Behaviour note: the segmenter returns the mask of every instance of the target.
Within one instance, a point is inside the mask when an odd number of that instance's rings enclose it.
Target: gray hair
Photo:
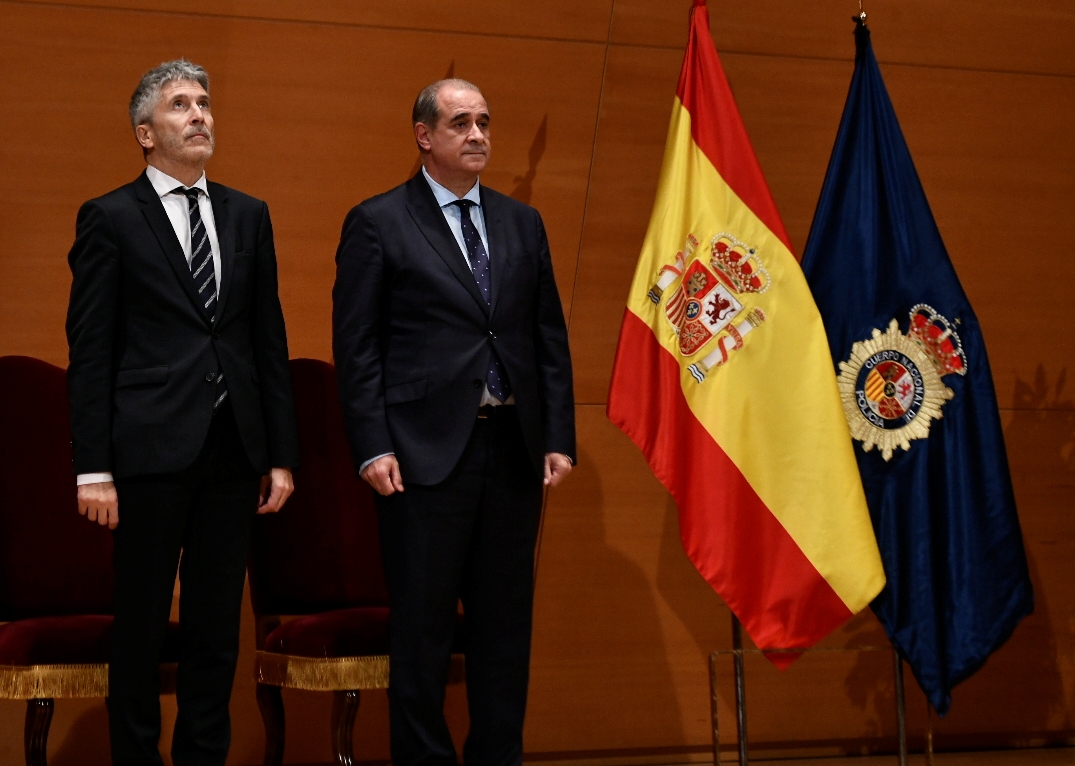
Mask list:
[[[458,89],[475,91],[481,93],[480,89],[471,82],[457,78],[451,78],[438,81],[424,87],[416,99],[412,112],[412,124],[422,123],[431,127],[435,127],[440,117],[438,102],[439,91],[447,85]]]
[[[132,128],[150,122],[152,113],[160,98],[162,89],[166,84],[177,81],[190,81],[196,83],[209,92],[209,77],[205,69],[183,58],[163,63],[145,73],[130,100],[129,111]]]

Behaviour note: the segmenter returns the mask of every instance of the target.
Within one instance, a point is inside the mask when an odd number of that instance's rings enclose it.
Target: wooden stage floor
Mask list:
[[[946,752],[934,754],[934,766],[1065,766],[1075,763],[1075,748],[1030,748],[1030,749],[953,753]],[[861,757],[839,757],[784,760],[761,760],[751,759],[751,763],[760,766],[898,766],[898,756],[865,756]],[[908,766],[925,766],[925,757],[920,753],[909,755]],[[722,765],[737,762],[721,760]]]

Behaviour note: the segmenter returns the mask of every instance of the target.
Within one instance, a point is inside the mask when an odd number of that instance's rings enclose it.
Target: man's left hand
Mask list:
[[[568,474],[572,469],[573,465],[571,460],[567,455],[560,453],[546,453],[544,465],[544,486],[556,487]]]
[[[261,478],[259,501],[257,512],[259,514],[272,513],[280,510],[294,489],[292,473],[289,468],[272,468],[269,474]]]

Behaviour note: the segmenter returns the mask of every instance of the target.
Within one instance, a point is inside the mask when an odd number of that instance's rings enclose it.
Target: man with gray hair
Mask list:
[[[214,151],[214,126],[206,70],[182,59],[162,64],[145,74],[130,101],[130,120],[148,167],[135,181],[81,206],[69,262],[73,277],[67,321],[70,356],[68,382],[79,513],[114,531],[115,602],[108,700],[113,764],[160,766],[159,660],[163,649],[177,568],[181,580],[177,717],[171,752],[175,766],[224,764],[230,741],[229,701],[238,651],[239,616],[253,515],[279,510],[292,490],[291,470],[298,462],[297,432],[271,224],[266,203],[207,180],[203,169]]]
[[[333,312],[334,348],[343,413],[357,471],[377,492],[382,551],[391,606],[389,699],[394,766],[455,766],[457,756],[442,712],[452,646],[465,650],[470,729],[462,756],[467,766],[520,766],[528,681],[535,549],[544,487],[555,487],[571,470],[576,455],[571,365],[565,323],[543,223],[538,211],[478,183],[490,155],[490,113],[481,91],[470,82],[454,79],[434,83],[419,93],[411,117],[423,168],[409,182],[363,202],[347,214],[338,250]],[[456,636],[458,602],[463,602],[465,630]]]

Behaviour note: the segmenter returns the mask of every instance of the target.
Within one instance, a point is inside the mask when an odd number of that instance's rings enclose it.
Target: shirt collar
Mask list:
[[[432,191],[439,205],[443,208],[451,204],[459,199],[466,199],[471,201],[480,207],[481,203],[480,192],[480,180],[476,180],[472,188],[462,198],[458,197],[451,191],[434,180],[423,166],[422,172]]]
[[[147,165],[146,170],[147,177],[156,192],[161,198],[165,197],[178,187],[189,188],[199,188],[208,198],[208,191],[206,177],[204,172],[192,187],[186,187],[183,183],[161,171],[152,165]]]

